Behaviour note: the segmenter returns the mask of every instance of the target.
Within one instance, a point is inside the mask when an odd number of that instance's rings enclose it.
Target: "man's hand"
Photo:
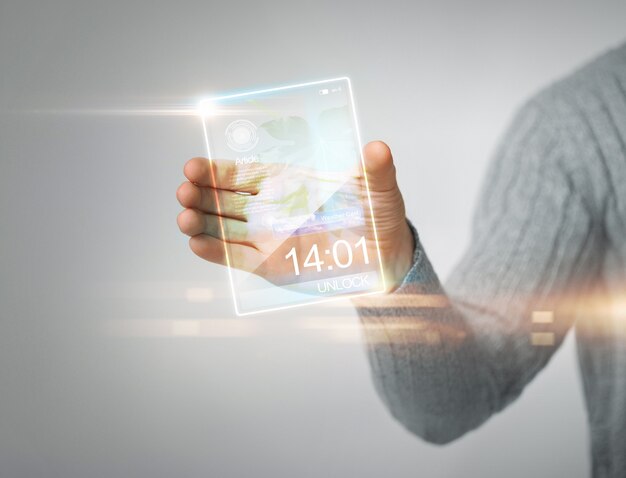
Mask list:
[[[264,165],[259,165],[259,170],[254,174],[241,174],[232,161],[213,161],[213,169],[206,158],[193,158],[185,164],[184,173],[187,179],[177,190],[177,198],[185,209],[179,214],[177,222],[181,231],[190,236],[190,248],[195,254],[208,261],[221,264],[226,264],[222,225],[229,231],[227,235],[231,266],[252,272],[280,285],[282,278],[287,276],[286,267],[290,267],[289,262],[284,260],[285,252],[294,247],[300,250],[306,250],[314,243],[322,244],[329,239],[326,234],[298,236],[285,242],[272,240],[260,224],[254,222],[255,215],[245,212],[253,210],[254,203],[264,192],[265,179],[272,176],[272,172],[264,171]],[[380,249],[389,290],[395,289],[410,268],[414,246],[412,236],[405,219],[404,203],[396,181],[395,169],[389,148],[383,142],[371,142],[363,150]]]

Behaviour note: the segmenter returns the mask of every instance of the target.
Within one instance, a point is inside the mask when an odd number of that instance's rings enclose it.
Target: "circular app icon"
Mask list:
[[[236,120],[229,124],[225,132],[226,140],[228,147],[237,152],[246,152],[251,150],[257,145],[259,138],[257,134],[257,128],[251,121],[241,119],[240,120]]]

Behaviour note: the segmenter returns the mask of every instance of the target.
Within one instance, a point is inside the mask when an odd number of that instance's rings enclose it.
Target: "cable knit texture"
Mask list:
[[[513,401],[554,354],[571,328],[576,328],[577,347],[590,423],[594,477],[626,477],[626,45],[610,52],[538,94],[520,109],[492,160],[475,214],[470,246],[444,286],[440,284],[414,228],[416,244],[413,266],[399,289],[378,306],[359,307],[375,386],[390,412],[409,430],[429,441],[445,444],[479,425]]]

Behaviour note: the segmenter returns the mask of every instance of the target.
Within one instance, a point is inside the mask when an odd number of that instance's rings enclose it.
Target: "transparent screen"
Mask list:
[[[213,174],[212,193],[221,219],[219,235],[224,240],[236,310],[239,315],[329,300],[334,298],[378,292],[385,288],[365,172],[362,166],[361,149],[349,79],[338,79],[210,99],[203,102],[203,119]]]

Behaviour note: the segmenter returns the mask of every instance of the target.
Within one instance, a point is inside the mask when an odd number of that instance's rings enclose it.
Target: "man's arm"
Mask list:
[[[379,245],[388,284],[394,293],[356,301],[368,341],[368,348],[376,387],[391,411],[407,428],[431,441],[445,443],[475,427],[516,398],[523,388],[547,362],[574,321],[572,296],[579,293],[600,262],[593,254],[597,238],[587,206],[568,170],[567,138],[557,122],[544,113],[532,102],[519,113],[491,167],[475,219],[471,246],[444,290],[430,264],[417,235],[406,222],[403,199],[399,189],[390,150],[382,141],[366,145],[364,156]],[[251,224],[238,206],[241,188],[258,188],[257,184],[230,184],[231,179],[240,177],[232,162],[210,161],[196,157],[185,164],[184,173],[188,180],[178,188],[177,197],[184,209],[177,218],[181,231],[190,236],[190,249],[199,256],[211,262],[226,264],[220,220],[229,221],[238,238],[230,238],[231,266],[252,272],[272,281],[276,267],[256,267],[267,261],[261,249],[245,239],[251,237]],[[532,320],[534,310],[553,312],[553,319],[546,324],[546,313],[538,324]]]
[[[568,159],[563,145],[567,138],[557,122],[549,117],[534,103],[529,103],[517,116],[492,163],[475,216],[470,246],[445,287],[441,285],[414,230],[415,246],[412,267],[399,288],[392,295],[357,302],[367,341],[368,353],[376,388],[392,414],[408,429],[427,440],[445,444],[476,427],[518,397],[524,387],[545,365],[563,340],[575,317],[575,304],[598,265],[596,236],[588,209],[568,171]]]

